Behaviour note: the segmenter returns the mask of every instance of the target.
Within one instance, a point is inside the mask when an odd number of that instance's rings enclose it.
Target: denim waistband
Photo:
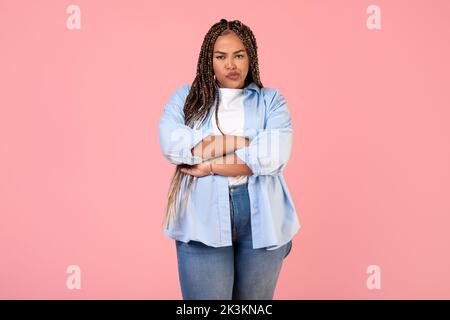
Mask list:
[[[235,194],[236,193],[248,192],[248,182],[244,183],[243,183],[236,185],[230,185],[229,188],[229,193]]]

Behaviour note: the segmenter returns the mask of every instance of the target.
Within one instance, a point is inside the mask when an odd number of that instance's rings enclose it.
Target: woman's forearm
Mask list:
[[[225,176],[232,176],[251,175],[252,173],[251,169],[233,152],[220,157],[208,160],[212,162],[212,170],[214,174]]]
[[[229,153],[232,153],[236,150],[244,147],[249,145],[250,141],[246,138],[241,136],[227,135],[210,135],[197,144],[191,151],[193,155],[198,156],[205,160],[206,160],[223,156]]]

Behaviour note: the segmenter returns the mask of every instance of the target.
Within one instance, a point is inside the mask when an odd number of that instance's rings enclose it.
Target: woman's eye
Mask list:
[[[241,54],[237,54],[239,55],[236,55],[236,57],[241,57],[242,58],[245,56]],[[223,56],[218,56],[215,58],[219,59],[226,58]]]

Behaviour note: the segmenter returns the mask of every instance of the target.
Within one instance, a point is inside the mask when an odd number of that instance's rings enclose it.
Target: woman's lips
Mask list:
[[[239,74],[233,74],[231,75],[227,75],[226,77],[232,80],[238,80],[239,78]]]

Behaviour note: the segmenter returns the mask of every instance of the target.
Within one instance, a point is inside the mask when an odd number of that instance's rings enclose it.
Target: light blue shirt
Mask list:
[[[250,201],[253,248],[277,249],[291,240],[301,226],[291,197],[283,175],[283,171],[291,155],[292,137],[291,117],[284,97],[275,88],[260,88],[253,82],[244,88],[244,136],[250,139],[249,145],[235,150],[235,154],[253,171],[248,180],[248,188]],[[232,240],[228,177],[219,175],[209,175],[202,177],[194,177],[186,210],[177,213],[178,219],[175,223],[171,220],[164,230],[164,234],[173,239],[185,242],[192,240],[199,241],[209,246],[217,247],[232,246]],[[203,162],[203,158],[192,155],[191,149],[209,135],[214,135],[211,119],[216,107],[214,103],[204,125],[197,121],[192,128],[185,125],[183,107],[191,85],[186,83],[174,92],[165,106],[158,126],[160,148],[165,158],[172,164],[184,164],[193,165]],[[186,195],[188,175],[186,175],[181,185],[181,195]]]

